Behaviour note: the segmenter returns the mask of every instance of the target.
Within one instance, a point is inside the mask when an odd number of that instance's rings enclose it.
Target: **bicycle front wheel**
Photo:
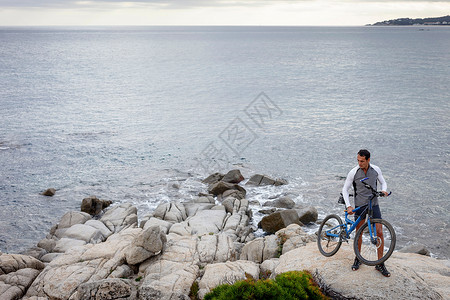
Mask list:
[[[396,237],[395,232],[391,224],[382,219],[372,219],[370,222],[370,228],[368,222],[361,226],[356,233],[354,241],[354,251],[359,260],[365,264],[371,266],[377,265],[382,263],[390,257],[394,250],[396,242]]]
[[[339,249],[342,243],[341,233],[344,229],[342,225],[343,224],[341,218],[338,216],[333,214],[327,216],[323,221],[319,228],[318,233],[318,238],[317,242],[319,250],[321,254],[328,257],[334,255]]]

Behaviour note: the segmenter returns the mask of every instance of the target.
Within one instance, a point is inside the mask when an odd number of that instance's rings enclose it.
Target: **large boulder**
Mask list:
[[[166,234],[170,231],[169,230],[173,224],[173,223],[166,221],[153,217],[151,217],[145,224],[143,227],[144,230],[154,226],[159,226],[161,230],[165,232]]]
[[[244,180],[244,178],[240,171],[241,170],[236,169],[228,172],[221,180],[225,182],[232,183],[236,184]]]
[[[124,229],[131,227],[136,227],[138,222],[137,213],[137,209],[132,205],[128,203],[123,203],[123,204],[110,208],[102,217],[100,220],[104,223],[111,232],[115,233],[119,232]]]
[[[296,224],[292,224],[276,232],[276,234],[279,238],[280,242],[281,254],[283,254],[297,248],[305,246],[308,242],[314,242],[317,240],[317,236],[314,234],[309,234],[304,231],[300,225]]]
[[[430,256],[430,252],[426,247],[426,246],[422,244],[421,244],[416,243],[406,246],[400,250],[399,251],[399,252],[406,253],[414,253],[423,255],[428,256]]]
[[[257,238],[245,244],[241,251],[240,258],[242,260],[247,260],[252,261],[256,263],[261,263],[266,260],[277,257],[279,252],[280,241],[277,235],[270,235],[269,236]]]
[[[82,246],[72,248],[52,260],[37,277],[30,286],[26,294],[27,297],[46,297],[50,299],[70,299],[77,292],[77,288],[83,284],[109,278],[113,274],[119,275],[115,271],[123,265],[125,261],[125,250],[142,230],[137,228],[129,228],[123,230],[119,233],[111,235],[105,242],[97,244],[89,244]]]
[[[230,190],[236,190],[242,193],[245,198],[246,192],[246,190],[242,187],[237,184],[230,183],[222,181],[220,181],[214,184],[213,184],[208,187],[208,192],[216,196],[223,194],[225,191]]]
[[[318,212],[316,208],[312,206],[308,206],[310,207],[307,207],[296,209],[299,217],[299,221],[304,224],[313,223],[314,223],[317,221],[318,217]]]
[[[228,234],[220,233],[222,234],[206,235],[200,236],[200,239],[197,244],[197,248],[200,264],[206,264],[216,262],[225,262],[236,257],[235,248],[233,241]]]
[[[281,256],[272,276],[295,270],[307,270],[314,274],[322,287],[339,299],[402,299],[406,300],[415,299],[443,299],[450,294],[450,269],[438,261],[422,255],[396,253],[385,263],[392,276],[387,279],[372,267],[363,264],[357,272],[351,270],[354,254],[352,246],[344,242],[338,253],[331,257],[326,257],[319,254],[316,243],[308,243],[305,247],[301,247],[288,252]],[[395,258],[399,255],[400,259]]]
[[[42,262],[30,256],[15,254],[2,254],[0,251],[0,299],[20,299],[28,288],[39,274],[45,266]]]
[[[138,264],[144,261],[150,257],[161,252],[167,240],[165,232],[161,230],[160,226],[154,226],[143,230],[140,234],[136,236],[131,245],[127,250],[125,255],[127,263],[130,265]]]
[[[246,185],[254,185],[258,186],[271,185],[280,186],[278,185],[283,185],[287,184],[287,181],[283,179],[273,179],[267,176],[258,174],[255,174],[247,181]]]
[[[220,181],[224,176],[224,174],[219,173],[215,173],[213,174],[212,174],[202,181],[203,183],[211,185],[212,184],[214,184]]]
[[[93,216],[98,215],[102,212],[102,210],[106,208],[113,203],[111,202],[113,201],[99,199],[95,196],[89,196],[91,197],[84,198],[82,201],[81,207],[81,211],[89,214]]]
[[[226,214],[225,209],[216,210],[210,209],[212,210],[203,210],[198,212],[192,217],[186,220],[188,224],[191,229],[192,234],[200,235],[217,233],[223,229],[223,225]]]
[[[242,260],[237,261],[222,263],[210,264],[205,267],[205,272],[199,284],[199,295],[201,299],[214,288],[219,285],[224,284],[232,284],[237,281],[246,279],[248,275],[254,278],[254,279],[258,279],[260,270],[258,264],[250,261]]]
[[[104,238],[105,239],[109,237],[109,236],[113,234],[106,226],[104,223],[98,220],[95,220],[91,219],[93,220],[89,220],[84,224],[90,226],[100,231]]]
[[[68,228],[76,224],[83,224],[87,221],[91,219],[91,217],[89,214],[82,212],[75,211],[71,211],[66,213],[65,213],[61,218],[58,224],[57,228],[60,229]]]
[[[187,217],[186,210],[183,204],[178,202],[171,202],[169,203],[161,203],[155,210],[153,214],[153,216],[162,220],[163,220],[176,223],[184,221]]]
[[[188,236],[181,236],[169,232],[164,252],[160,255],[152,257],[139,265],[139,274],[143,275],[144,279],[139,290],[139,299],[188,299],[190,288],[198,276],[199,270],[199,256],[197,250],[198,237]]]
[[[262,205],[265,206],[266,206],[278,208],[282,208],[291,209],[295,207],[295,203],[291,198],[287,197],[281,197],[281,198],[271,201],[267,201]]]
[[[33,257],[19,254],[6,254],[0,252],[0,275],[4,275],[8,274],[13,273],[22,269],[31,269],[42,270],[45,266],[43,263]]]
[[[92,243],[94,244],[99,243],[105,240],[105,238],[102,234],[101,231],[91,226],[84,224],[75,224],[66,230],[64,234],[64,237],[74,239],[85,241],[87,243]]]
[[[291,224],[296,224],[301,225],[301,223],[298,216],[297,211],[293,209],[288,209],[290,210],[285,210],[276,212],[267,216],[263,217],[258,226],[268,233],[274,233],[279,230],[286,227]]]
[[[56,242],[56,244],[52,251],[52,252],[57,253],[64,253],[73,248],[76,247],[82,246],[86,244],[86,241],[82,240],[69,238],[64,238],[65,237],[62,238]]]

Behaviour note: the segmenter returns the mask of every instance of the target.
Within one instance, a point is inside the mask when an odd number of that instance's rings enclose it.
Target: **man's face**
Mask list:
[[[357,155],[357,160],[360,168],[365,170],[368,169],[369,164],[370,160],[370,159],[371,158],[367,159],[363,156]]]

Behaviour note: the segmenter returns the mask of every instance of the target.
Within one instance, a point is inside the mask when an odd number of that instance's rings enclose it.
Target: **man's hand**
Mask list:
[[[348,207],[347,208],[347,212],[349,215],[353,215],[354,214],[353,209],[355,209],[351,206],[350,206]]]
[[[380,191],[384,194],[384,198],[385,197],[389,196],[389,193],[385,191]]]

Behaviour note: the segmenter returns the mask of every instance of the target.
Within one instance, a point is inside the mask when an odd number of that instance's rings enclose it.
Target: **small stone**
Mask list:
[[[41,193],[41,195],[47,196],[51,197],[55,195],[56,191],[54,188],[50,188]]]

